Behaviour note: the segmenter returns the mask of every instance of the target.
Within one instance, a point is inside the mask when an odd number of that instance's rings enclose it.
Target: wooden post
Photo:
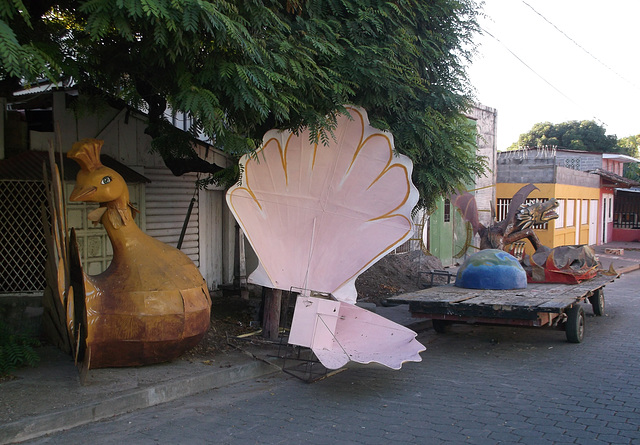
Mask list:
[[[247,284],[246,264],[245,241],[245,237],[242,229],[240,227],[239,232],[239,281],[241,297],[242,299],[247,300],[249,299],[249,294]]]
[[[279,335],[280,316],[282,296],[282,290],[278,289],[269,289],[266,294],[264,306],[263,327],[263,337],[273,340],[277,340]]]

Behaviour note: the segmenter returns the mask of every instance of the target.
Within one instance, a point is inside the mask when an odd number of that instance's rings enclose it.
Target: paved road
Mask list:
[[[563,332],[555,330],[459,325],[449,334],[439,335],[428,329],[419,338],[427,347],[421,363],[406,364],[400,372],[368,366],[350,370],[310,385],[281,373],[258,382],[224,388],[36,440],[28,443],[130,443],[299,444],[384,444],[393,443],[446,444],[493,444],[504,443],[545,444],[640,444],[640,272],[632,272],[606,287],[606,317],[593,317],[590,306],[585,308],[587,313],[585,342],[578,344],[567,343]]]

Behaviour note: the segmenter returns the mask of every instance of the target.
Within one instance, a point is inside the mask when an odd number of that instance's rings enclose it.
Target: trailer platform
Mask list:
[[[580,343],[584,337],[585,315],[581,303],[588,301],[592,306],[594,315],[603,315],[605,310],[604,291],[605,285],[615,280],[616,276],[600,274],[579,284],[529,283],[526,289],[503,290],[471,289],[457,287],[453,284],[433,287],[389,298],[388,302],[395,304],[407,304],[413,316],[432,319],[434,330],[440,333],[446,332],[452,323],[480,323],[538,327],[551,326],[565,328],[568,342]]]

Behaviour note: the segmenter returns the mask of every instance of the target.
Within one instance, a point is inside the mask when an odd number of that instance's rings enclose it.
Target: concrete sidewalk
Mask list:
[[[46,346],[38,350],[42,360],[36,368],[24,368],[13,373],[17,379],[0,383],[0,444],[19,442],[90,422],[162,403],[210,389],[260,377],[278,371],[277,367],[238,351],[216,355],[207,363],[195,362],[179,359],[169,363],[133,368],[118,368],[98,369],[89,371],[85,384],[81,385],[78,371],[70,357],[52,346]]]
[[[278,354],[285,351],[280,345],[263,341],[237,342],[239,349],[219,353],[204,361],[190,361],[186,359],[178,359],[173,362],[134,368],[111,368],[90,370],[83,385],[80,381],[79,373],[71,358],[54,347],[50,346],[39,348],[40,362],[36,368],[24,368],[12,373],[18,378],[0,383],[0,444],[14,443],[39,437],[51,433],[166,402],[205,391],[282,372]],[[402,325],[425,322],[412,318],[406,306],[374,308],[377,313]]]
[[[134,368],[115,368],[91,370],[84,385],[80,384],[79,374],[70,357],[52,347],[44,347],[39,350],[42,362],[35,368],[24,368],[14,373],[17,379],[0,383],[0,444],[19,442],[88,423],[227,385],[258,378],[280,372],[277,345],[245,346],[240,350],[217,354],[204,362],[196,362],[180,359],[170,363]],[[612,265],[618,273],[627,273],[640,268],[640,243],[612,243],[595,248],[604,270]],[[425,320],[412,318],[406,305],[392,307],[378,307],[374,310],[382,316],[406,326]],[[623,255],[615,255],[606,249],[623,249]]]

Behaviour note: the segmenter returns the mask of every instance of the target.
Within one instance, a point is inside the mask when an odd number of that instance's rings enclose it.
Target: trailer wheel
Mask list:
[[[588,299],[591,304],[593,309],[594,315],[598,316],[602,316],[605,314],[605,310],[604,289],[600,288],[593,292],[595,293]]]
[[[566,334],[567,340],[572,343],[581,343],[584,337],[585,323],[585,316],[583,308],[579,305],[574,305],[567,311]]]
[[[434,331],[440,334],[442,334],[446,333],[450,330],[451,322],[447,320],[433,319],[432,318],[432,323]]]

